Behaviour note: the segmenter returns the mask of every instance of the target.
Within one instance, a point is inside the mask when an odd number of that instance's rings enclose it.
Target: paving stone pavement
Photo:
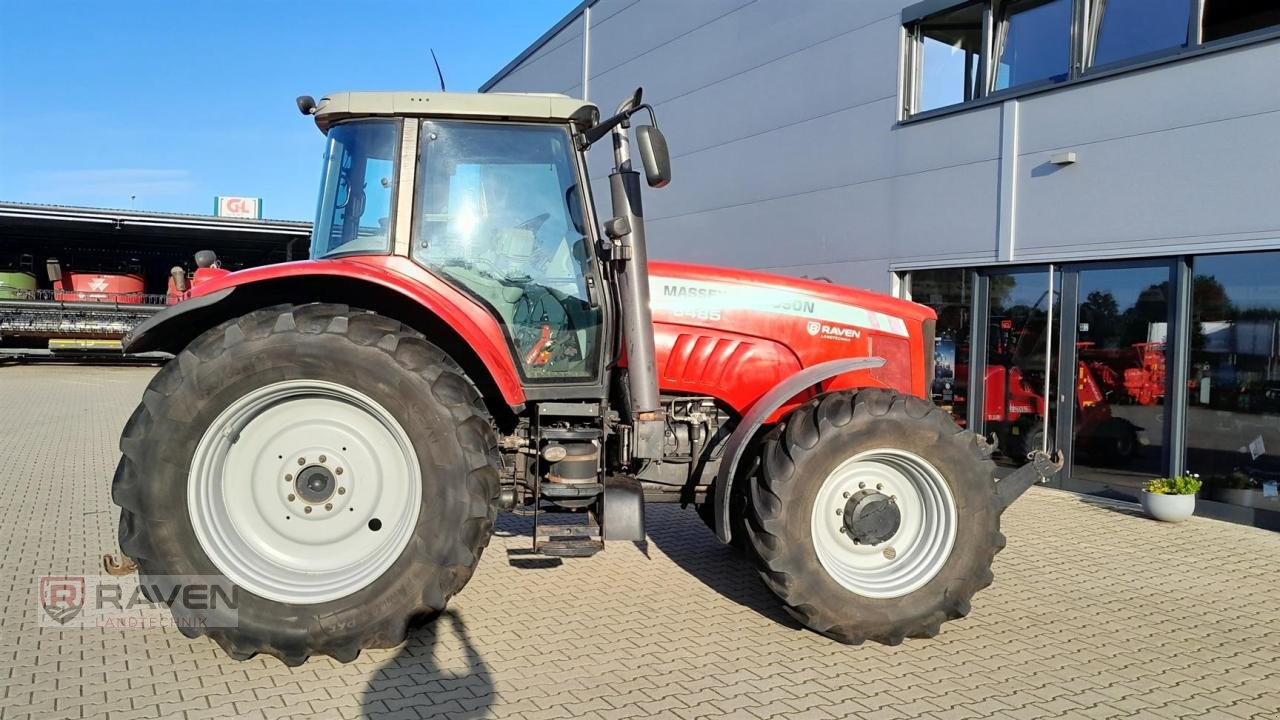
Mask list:
[[[3,622],[0,626],[0,717],[159,717],[596,718],[955,718],[1280,718],[1280,534],[1196,518],[1176,527],[1145,520],[1133,509],[1037,488],[1006,513],[1009,546],[995,561],[996,584],[977,596],[970,617],[946,625],[938,638],[891,647],[844,647],[797,627],[734,551],[718,545],[691,510],[651,506],[647,550],[619,543],[592,559],[527,563],[517,553],[529,543],[525,521],[504,519],[474,578],[440,619],[417,630],[401,649],[367,652],[348,666],[320,657],[292,670],[269,658],[232,662],[207,639],[189,640],[173,630],[43,628],[36,596],[38,576],[97,573],[100,553],[116,550],[116,512],[109,495],[118,434],[154,369],[124,367],[0,366],[0,468],[2,472]]]

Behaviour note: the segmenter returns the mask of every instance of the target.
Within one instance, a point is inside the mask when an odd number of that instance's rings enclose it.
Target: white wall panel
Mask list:
[[[704,0],[602,0],[591,7],[590,94],[607,116],[618,101],[643,84],[675,156],[672,185],[645,195],[653,256],[761,268],[887,289],[889,266],[996,262],[1001,198],[1012,211],[1010,260],[1076,259],[1280,245],[1280,205],[1273,198],[1280,183],[1280,41],[1268,41],[1088,81],[1020,98],[1016,130],[1001,128],[1002,105],[993,104],[917,122],[897,123],[901,0]],[[578,20],[498,84],[498,89],[581,92],[581,24]],[[608,217],[609,142],[605,141],[588,157],[600,216]],[[1080,161],[1059,170],[1048,164],[1050,153],[1073,149]],[[1002,147],[1017,158],[1000,177]]]

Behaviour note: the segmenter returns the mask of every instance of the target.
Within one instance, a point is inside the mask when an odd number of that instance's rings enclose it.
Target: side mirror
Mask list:
[[[653,188],[661,188],[668,184],[671,178],[670,156],[665,138],[656,125],[643,125],[636,128],[636,137],[639,151],[644,167],[647,183]]]

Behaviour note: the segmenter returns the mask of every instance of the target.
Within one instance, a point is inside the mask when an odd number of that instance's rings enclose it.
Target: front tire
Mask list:
[[[796,409],[763,439],[761,470],[752,478],[747,531],[764,582],[785,602],[788,612],[810,628],[844,643],[858,644],[868,639],[894,646],[907,637],[933,637],[943,622],[967,615],[972,595],[992,582],[991,562],[1003,545],[989,446],[955,424],[949,415],[925,401],[886,390],[866,389],[827,393]]]
[[[497,439],[479,394],[456,363],[414,331],[386,317],[340,305],[318,303],[258,310],[203,333],[156,375],[123,432],[112,498],[121,507],[120,546],[136,562],[144,589],[169,576],[214,576],[236,585],[236,620],[202,628],[193,611],[174,603],[175,624],[189,636],[207,634],[235,659],[266,653],[294,666],[313,654],[326,654],[346,663],[365,648],[392,647],[403,641],[409,621],[436,613],[467,583],[492,532],[499,488]]]

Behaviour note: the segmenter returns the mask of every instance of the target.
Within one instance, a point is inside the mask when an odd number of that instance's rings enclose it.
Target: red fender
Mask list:
[[[501,327],[489,312],[476,301],[407,258],[379,255],[303,261],[264,266],[211,277],[193,287],[182,301],[157,314],[128,333],[123,342],[126,352],[134,353],[155,350],[177,351],[198,333],[217,323],[261,306],[254,303],[258,297],[275,297],[273,290],[283,282],[312,278],[318,281],[338,279],[373,285],[398,293],[414,305],[434,314],[457,333],[481,361],[508,406],[517,407],[525,403],[525,394]],[[341,301],[360,307],[360,297],[349,296]]]

